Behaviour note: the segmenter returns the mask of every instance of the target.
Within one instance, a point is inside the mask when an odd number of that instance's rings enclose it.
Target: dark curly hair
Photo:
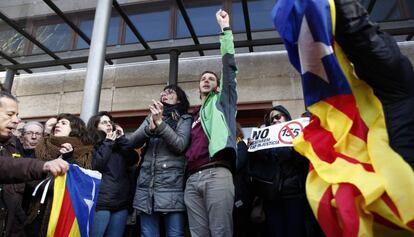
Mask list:
[[[86,127],[84,121],[77,116],[74,115],[69,113],[62,113],[57,116],[57,121],[61,120],[62,119],[67,119],[70,123],[71,132],[69,133],[69,137],[79,137],[83,143],[88,144],[90,143],[87,134]],[[54,134],[56,124],[55,124],[52,130],[52,134]]]

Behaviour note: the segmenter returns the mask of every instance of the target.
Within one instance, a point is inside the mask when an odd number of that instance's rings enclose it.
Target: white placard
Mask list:
[[[292,120],[287,122],[269,126],[261,128],[253,128],[250,138],[252,142],[248,150],[250,152],[266,149],[278,147],[292,147],[293,145],[292,143],[294,138],[300,134],[304,127],[306,127],[309,123],[309,118],[298,118],[300,119]]]

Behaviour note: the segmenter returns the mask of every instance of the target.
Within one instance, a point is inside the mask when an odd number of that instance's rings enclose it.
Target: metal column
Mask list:
[[[16,71],[14,69],[10,69],[8,68],[6,72],[6,76],[3,84],[3,89],[4,89],[9,92],[11,92],[12,87],[14,79],[14,76]]]
[[[98,112],[101,88],[103,73],[107,39],[109,21],[111,16],[112,0],[98,0],[95,15],[88,61],[85,84],[80,117],[86,122],[90,119],[89,118]]]
[[[178,63],[179,59],[180,51],[176,50],[171,50],[169,53],[170,57],[169,72],[169,81],[168,85],[177,85],[178,83]]]

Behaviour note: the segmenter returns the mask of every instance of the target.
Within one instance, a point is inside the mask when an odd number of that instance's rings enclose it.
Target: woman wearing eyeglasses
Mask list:
[[[89,119],[87,127],[90,138],[94,145],[92,163],[92,167],[102,173],[102,181],[99,192],[93,224],[90,235],[92,237],[101,237],[105,236],[110,237],[123,236],[128,215],[128,209],[131,203],[132,185],[128,173],[128,168],[138,162],[138,155],[125,137],[121,127],[114,125],[112,117],[108,112],[100,112]]]
[[[306,236],[306,231],[305,227],[307,206],[305,191],[305,182],[307,171],[307,163],[306,158],[301,157],[294,151],[292,147],[279,147],[254,152],[250,154],[249,165],[249,172],[252,178],[252,186],[254,194],[263,199],[263,207],[265,215],[264,236],[293,236]],[[292,120],[291,116],[287,109],[280,105],[274,107],[265,115],[264,120],[266,126],[274,125]]]
[[[146,237],[160,236],[159,226],[162,218],[164,220],[166,236],[184,236],[185,211],[184,198],[184,181],[185,167],[186,163],[184,153],[189,144],[192,120],[192,116],[187,113],[189,107],[189,103],[185,93],[179,86],[171,85],[164,88],[160,95],[160,101],[153,100],[152,104],[149,106],[150,114],[133,134],[129,141],[136,147],[142,147],[145,143],[145,149],[141,168],[137,183],[136,191],[133,206],[140,212],[141,226],[141,236]]]

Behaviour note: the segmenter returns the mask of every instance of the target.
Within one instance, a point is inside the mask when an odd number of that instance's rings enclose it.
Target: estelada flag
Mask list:
[[[77,236],[85,237],[89,236],[89,232],[93,223],[93,220],[98,193],[101,180],[101,172],[85,169],[73,164],[71,164],[67,173],[63,176],[56,176],[54,183],[54,188],[52,208],[47,233],[47,237],[79,237]]]
[[[382,105],[367,83],[357,78],[350,63],[335,40],[335,5],[333,0],[279,0],[272,11],[273,22],[284,41],[291,63],[301,73],[305,104],[313,115],[310,123],[294,141],[294,148],[309,159],[311,163],[306,185],[307,198],[323,230],[328,237],[381,236],[412,236],[414,232],[414,173],[409,165],[395,152],[390,148]]]

